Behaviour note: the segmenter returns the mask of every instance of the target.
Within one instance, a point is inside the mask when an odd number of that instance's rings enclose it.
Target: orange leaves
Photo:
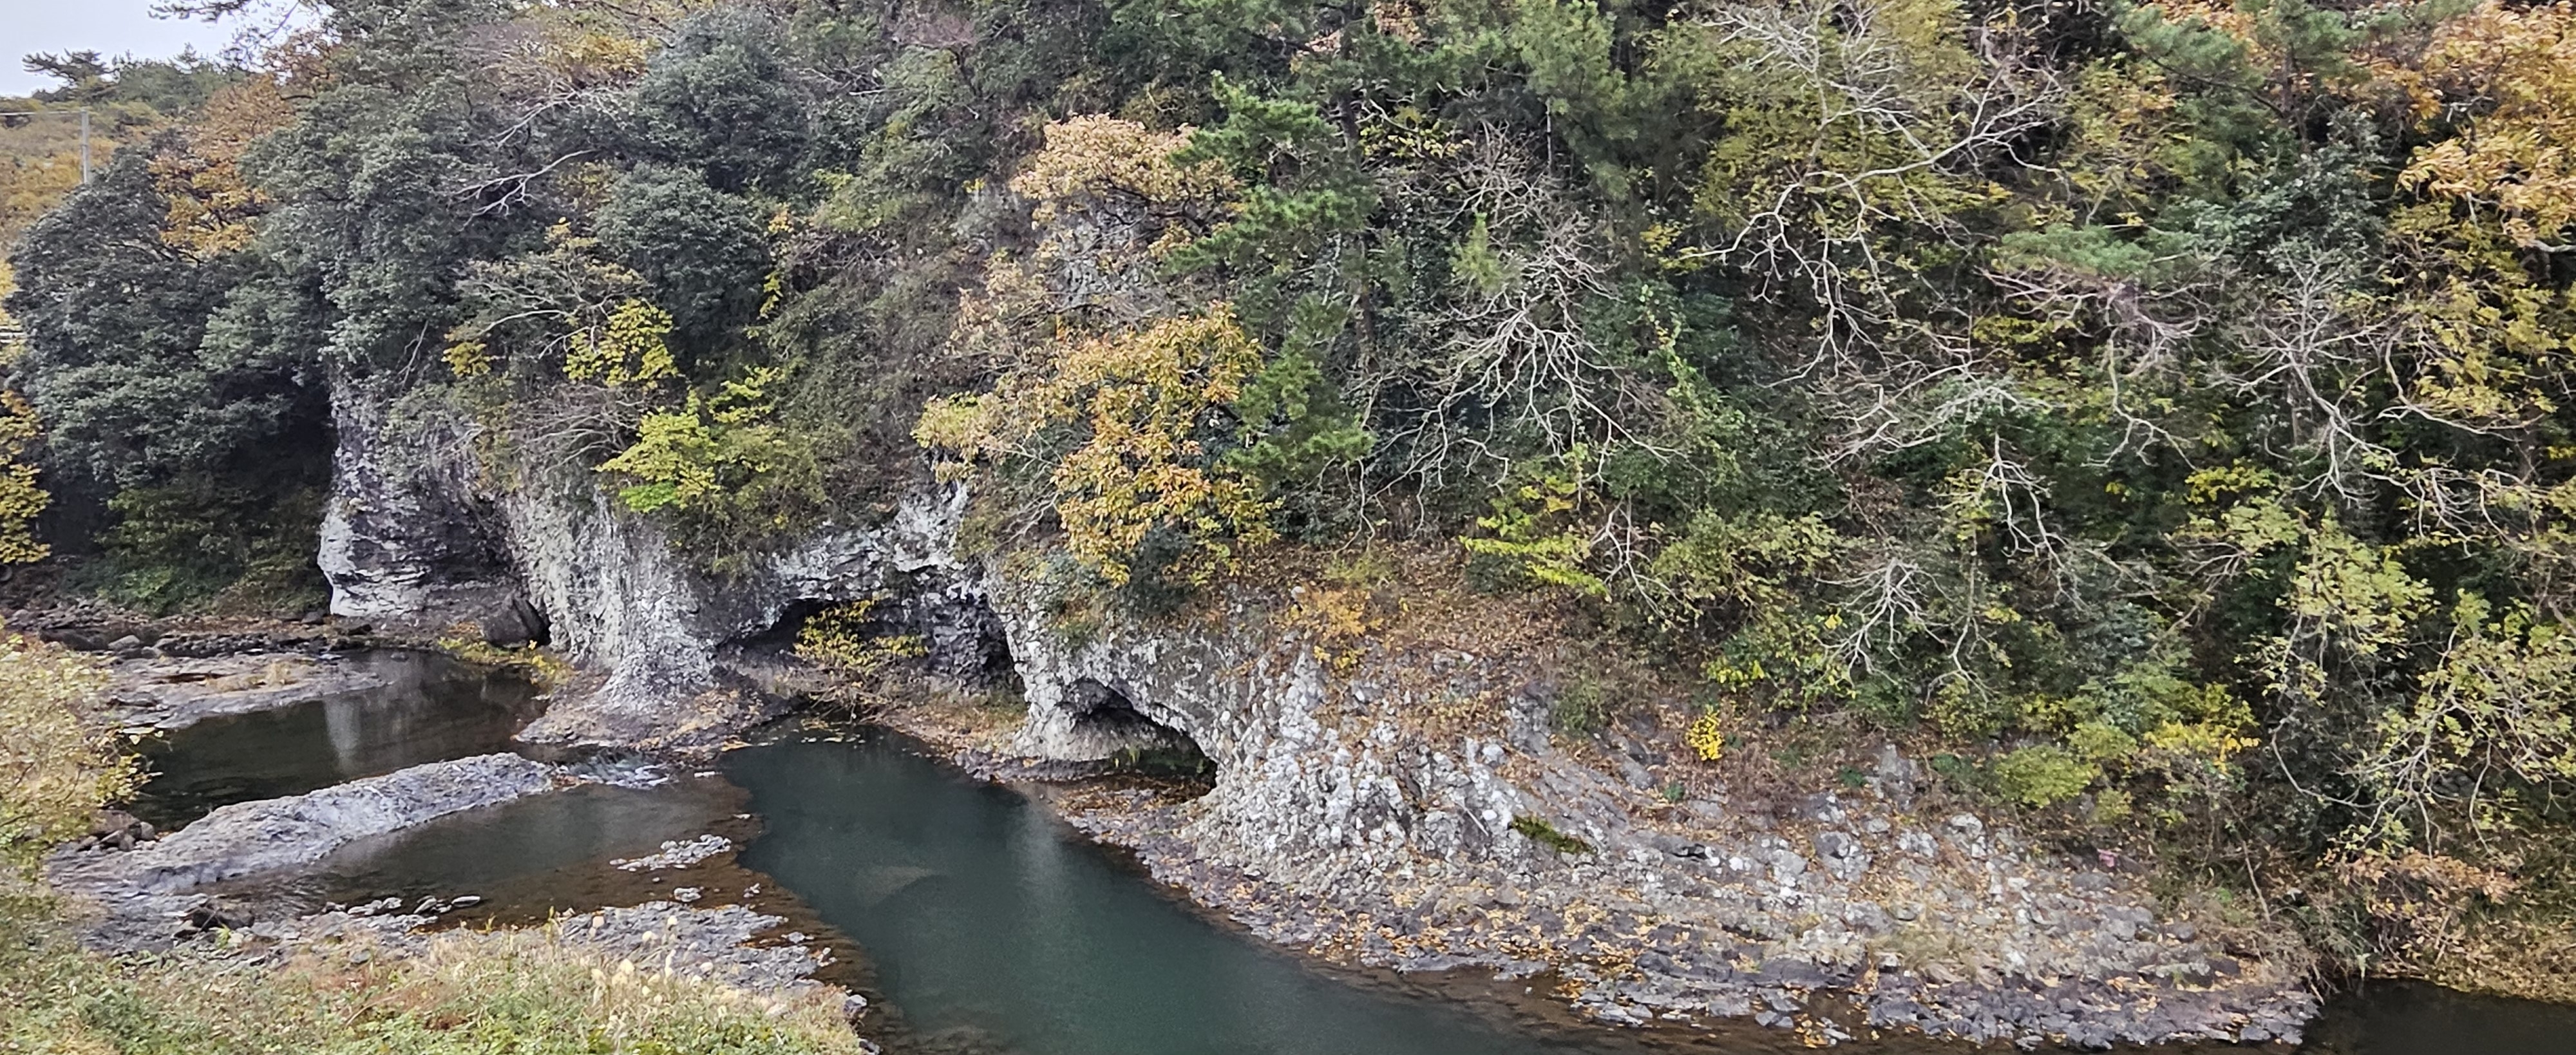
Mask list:
[[[157,185],[169,207],[160,237],[164,243],[202,257],[246,248],[252,239],[251,219],[265,209],[265,199],[240,171],[238,161],[255,140],[293,121],[293,107],[270,78],[253,75],[212,95],[200,116],[188,126],[184,147],[156,156],[150,165]]]

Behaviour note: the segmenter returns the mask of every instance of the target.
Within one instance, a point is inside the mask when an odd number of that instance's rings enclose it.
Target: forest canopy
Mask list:
[[[2326,870],[2410,904],[2520,887],[2576,905],[2576,626],[2576,7],[2518,2],[1855,0],[1361,0],[1344,4],[1051,0],[337,0],[317,26],[201,94],[185,70],[154,91],[188,109],[33,224],[12,254],[28,351],[13,366],[52,481],[106,503],[135,594],[177,598],[274,556],[265,535],[216,556],[171,554],[168,539],[322,485],[332,391],[456,407],[515,465],[576,469],[719,569],[872,504],[922,475],[968,484],[991,548],[1045,554],[1048,574],[1145,611],[1207,587],[1268,547],[1450,546],[1481,584],[1558,596],[1744,714],[1865,723],[1940,744],[1981,789],[2099,839],[2151,839],[2215,874]],[[2449,931],[2405,930],[2393,955],[2437,955]],[[107,83],[67,66],[65,93]]]

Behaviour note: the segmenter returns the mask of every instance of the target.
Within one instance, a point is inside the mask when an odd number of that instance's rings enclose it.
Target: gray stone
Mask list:
[[[48,880],[58,889],[81,894],[125,890],[147,893],[170,893],[309,863],[356,839],[392,832],[456,812],[506,802],[556,787],[556,768],[511,754],[495,754],[418,766],[297,796],[227,805],[179,831],[127,854],[101,855],[58,854],[48,862]]]

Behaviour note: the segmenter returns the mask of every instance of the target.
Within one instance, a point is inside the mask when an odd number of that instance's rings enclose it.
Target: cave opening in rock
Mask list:
[[[1124,692],[1091,678],[1082,678],[1068,687],[1064,703],[1079,729],[1118,746],[1107,760],[1111,772],[1194,782],[1213,782],[1217,767],[1190,735],[1145,715]]]
[[[960,688],[991,693],[997,705],[1017,705],[1024,697],[1023,687],[1001,618],[982,596],[944,575],[921,573],[890,575],[874,595],[861,600],[800,598],[786,603],[766,630],[739,642],[748,650],[782,654],[795,652],[804,630],[820,616],[844,621],[836,631],[885,645],[904,667]]]
[[[967,684],[984,687],[1000,698],[1016,702],[1025,699],[1024,687],[1001,618],[980,595],[963,598],[941,598],[919,621],[930,628],[931,653],[945,675]]]

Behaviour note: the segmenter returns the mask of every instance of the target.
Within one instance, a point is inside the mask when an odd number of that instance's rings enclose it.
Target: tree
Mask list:
[[[296,358],[236,358],[207,347],[208,320],[250,269],[246,261],[230,256],[195,260],[160,237],[170,205],[157,191],[147,158],[139,151],[118,157],[96,180],[34,226],[14,255],[20,287],[7,304],[26,328],[29,351],[22,365],[29,398],[49,427],[48,445],[56,464],[118,487],[157,483],[188,472],[215,471],[260,450],[319,414],[319,377]]]
[[[48,102],[83,104],[102,102],[112,97],[115,91],[110,65],[94,49],[62,53],[38,53],[27,55],[21,63],[27,72],[56,78],[63,85],[59,88],[40,93],[38,97]]]
[[[736,340],[760,303],[762,282],[771,264],[760,215],[746,199],[715,189],[690,168],[651,166],[629,172],[613,185],[593,218],[602,255],[642,277],[647,298],[670,314],[681,348],[694,355],[712,355]]]
[[[661,160],[700,167],[710,184],[723,191],[782,190],[790,179],[802,175],[805,107],[792,91],[790,74],[774,55],[770,24],[739,9],[717,9],[692,20],[672,46],[660,52],[636,90],[636,116],[645,139]]]

